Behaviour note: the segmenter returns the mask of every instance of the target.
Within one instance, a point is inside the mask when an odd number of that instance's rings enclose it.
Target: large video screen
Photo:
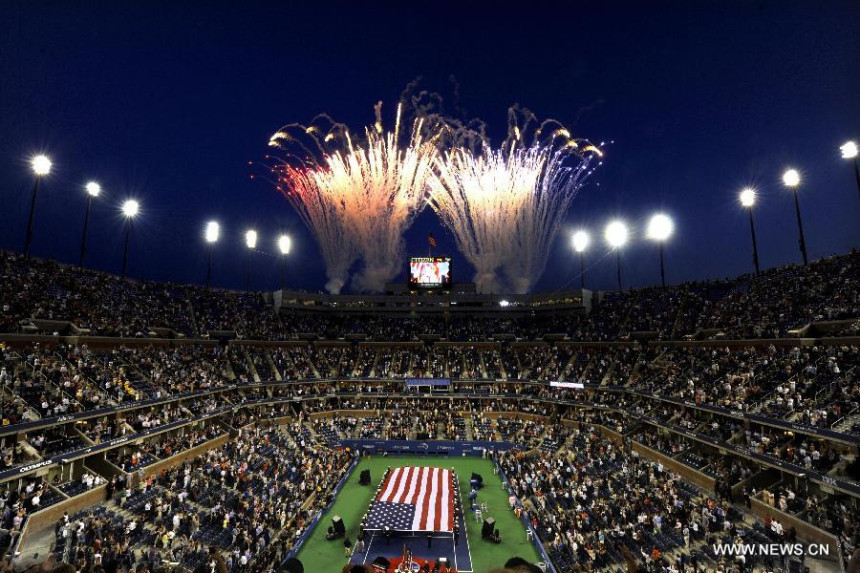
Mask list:
[[[452,279],[451,268],[451,261],[450,257],[412,257],[410,263],[409,284],[410,288],[424,288],[428,289],[445,288],[450,288]]]

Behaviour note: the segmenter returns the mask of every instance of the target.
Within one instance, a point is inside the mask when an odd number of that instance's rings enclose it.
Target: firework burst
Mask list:
[[[381,118],[381,103],[375,107],[376,123],[364,130],[361,143],[356,143],[344,125],[335,123],[326,116],[320,116],[324,127],[315,124],[309,127],[294,125],[281,128],[269,142],[287,152],[279,167],[279,188],[293,204],[319,241],[329,276],[329,290],[336,293],[344,285],[349,267],[359,256],[364,265],[354,281],[359,290],[378,291],[399,272],[405,253],[403,235],[426,204],[426,183],[436,151],[437,130],[433,121],[417,119],[401,134],[402,107],[398,106],[394,131],[385,131]],[[298,162],[300,167],[293,167],[290,162]]]
[[[451,232],[459,250],[476,268],[475,280],[481,289],[498,292],[506,287],[518,293],[529,291],[545,270],[549,252],[572,201],[603,152],[586,141],[573,138],[567,128],[556,120],[539,121],[530,110],[516,106],[509,108],[507,137],[494,147],[486,137],[486,126],[478,120],[464,121],[447,118],[441,97],[410,84],[401,98],[415,120],[403,121],[403,102],[398,107],[393,131],[384,129],[380,103],[375,108],[375,123],[356,134],[326,115],[319,115],[309,126],[290,124],[277,131],[268,143],[284,152],[275,170],[278,189],[288,198],[318,241],[327,268],[329,292],[338,292],[346,284],[350,267],[359,258],[363,264],[353,286],[362,291],[378,291],[398,274],[405,254],[404,233],[428,203]]]
[[[435,175],[429,181],[431,205],[446,227],[452,232],[458,249],[476,269],[475,282],[484,291],[499,292],[503,287],[498,273],[511,254],[511,236],[532,191],[536,185],[547,155],[537,150],[520,150],[508,155],[499,150],[477,154],[469,149],[459,148],[439,156],[435,163]]]
[[[458,248],[476,269],[475,281],[481,289],[498,292],[503,289],[502,273],[510,289],[518,293],[527,293],[544,272],[551,246],[574,197],[591,171],[592,159],[602,155],[601,149],[585,141],[574,139],[563,125],[551,119],[540,123],[530,111],[515,106],[508,111],[508,137],[495,149],[483,136],[462,125],[450,126],[447,132],[456,146],[455,150],[439,155],[434,162],[434,175],[429,179],[430,204],[453,235]]]
[[[347,230],[344,210],[338,199],[321,180],[317,170],[284,165],[278,169],[278,189],[290,202],[317,240],[326,268],[327,281],[326,288],[330,293],[338,294],[346,283],[350,267],[357,257],[356,249]]]

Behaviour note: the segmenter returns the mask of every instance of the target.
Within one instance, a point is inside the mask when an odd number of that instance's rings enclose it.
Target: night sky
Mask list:
[[[390,114],[405,84],[418,77],[453,103],[452,75],[459,86],[459,107],[487,122],[496,141],[504,135],[506,107],[517,102],[544,118],[552,116],[570,126],[575,136],[597,141],[612,141],[603,165],[574,202],[537,290],[577,287],[579,264],[567,240],[570,230],[583,225],[601,236],[589,254],[588,286],[615,289],[615,265],[602,240],[602,229],[612,217],[623,217],[639,233],[623,254],[624,287],[659,283],[657,248],[640,235],[649,214],[660,209],[676,218],[676,235],[665,251],[669,282],[734,276],[752,271],[748,218],[736,200],[739,189],[752,184],[761,193],[755,215],[763,268],[800,261],[793,201],[780,180],[789,165],[802,172],[801,201],[810,258],[846,252],[860,243],[860,203],[850,164],[838,155],[841,143],[860,138],[860,6],[856,0],[793,2],[523,2],[513,5],[494,2],[291,3],[153,2],[148,4],[32,1],[0,5],[0,249],[21,250],[33,181],[28,158],[45,151],[55,163],[39,197],[32,255],[76,263],[86,202],[83,185],[92,178],[104,187],[91,218],[88,266],[113,272],[121,270],[123,221],[116,206],[129,196],[141,200],[142,213],[133,230],[129,276],[202,283],[206,272],[205,222],[214,218],[222,224],[222,239],[215,250],[213,286],[244,287],[244,229],[253,225],[260,234],[261,252],[254,255],[256,289],[276,289],[280,270],[274,239],[283,230],[294,236],[288,278],[291,286],[320,291],[326,280],[314,239],[285,200],[262,179],[251,180],[249,162],[265,158],[269,136],[284,123],[306,122],[323,110],[356,129],[373,121],[372,106],[381,99]],[[470,280],[473,272],[453,251],[453,239],[426,210],[406,235],[409,253],[426,253],[428,230],[455,259],[455,280]]]

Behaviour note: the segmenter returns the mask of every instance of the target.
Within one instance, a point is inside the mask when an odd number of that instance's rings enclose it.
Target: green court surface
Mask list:
[[[453,468],[458,475],[462,498],[461,502],[466,511],[465,519],[468,544],[475,573],[484,573],[492,568],[501,567],[510,557],[519,556],[531,562],[540,561],[537,551],[527,538],[525,526],[515,516],[508,506],[507,494],[503,487],[500,477],[494,474],[492,461],[478,458],[450,458],[411,456],[377,456],[362,459],[338,495],[332,506],[320,520],[315,530],[298,555],[308,573],[339,573],[347,563],[342,540],[326,541],[325,536],[332,515],[340,515],[343,519],[348,537],[354,542],[357,536],[360,519],[366,511],[386,468],[408,465]],[[469,481],[473,472],[482,475],[485,486],[480,490],[479,502],[488,506],[484,517],[493,517],[502,535],[502,543],[498,545],[481,539],[481,526],[477,523],[473,513],[468,510]],[[371,486],[362,486],[358,484],[360,472],[368,468],[371,473]]]

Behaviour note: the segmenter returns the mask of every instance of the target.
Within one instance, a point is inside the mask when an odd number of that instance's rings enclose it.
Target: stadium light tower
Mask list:
[[[246,270],[246,291],[250,291],[251,273],[251,254],[256,249],[257,239],[257,232],[252,229],[246,231],[245,236],[245,243],[248,250]]]
[[[629,232],[627,226],[621,221],[616,220],[608,224],[605,230],[605,239],[616,252],[617,266],[617,279],[619,292],[622,290],[621,270],[620,249],[628,242]]]
[[[34,215],[40,183],[43,177],[49,175],[52,165],[52,163],[48,157],[44,155],[37,155],[31,159],[31,167],[35,175],[35,182],[32,197],[25,239],[24,249],[23,250],[25,257],[29,257],[29,250],[32,242]]]
[[[801,214],[797,189],[800,183],[800,175],[798,171],[794,169],[787,169],[783,175],[783,181],[784,185],[793,191],[796,215],[798,225],[799,241],[799,247],[801,252],[804,266],[808,264],[807,252],[802,222]]]
[[[664,243],[670,238],[674,231],[674,223],[670,217],[661,213],[659,213],[652,216],[648,223],[647,232],[647,237],[652,240],[657,242],[659,247],[661,283],[664,288],[666,286],[663,248]]]
[[[745,188],[740,193],[739,198],[742,206],[748,210],[749,216],[753,255],[753,259],[756,275],[760,274],[760,269],[756,235],[753,216],[753,208],[755,204],[757,196],[756,191],[751,188]]]
[[[83,267],[86,253],[86,243],[89,221],[93,198],[99,196],[101,189],[100,185],[93,181],[91,181],[86,184],[85,188],[87,195],[87,208],[85,214],[80,251],[79,263],[79,267]]]
[[[212,257],[214,245],[218,240],[220,228],[218,223],[215,221],[211,221],[207,223],[205,231],[205,239],[209,246],[207,265],[206,286],[207,288],[211,285],[212,267]]]
[[[840,147],[842,158],[845,159],[852,160],[856,182],[858,190],[858,194],[860,194],[860,166],[858,166],[858,146],[856,142],[852,141],[848,141]]]
[[[126,227],[124,247],[124,252],[122,268],[122,278],[124,279],[126,276],[131,231],[133,219],[139,214],[139,203],[135,200],[130,199],[124,202],[122,206],[122,212],[126,219]]]
[[[291,248],[291,240],[289,236],[285,234],[279,236],[277,243],[278,248],[282,256],[282,289],[286,289],[286,260]]]
[[[580,254],[581,278],[581,288],[585,290],[584,253],[590,242],[590,238],[587,232],[583,230],[578,230],[572,236],[572,245],[575,251]]]

